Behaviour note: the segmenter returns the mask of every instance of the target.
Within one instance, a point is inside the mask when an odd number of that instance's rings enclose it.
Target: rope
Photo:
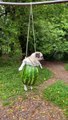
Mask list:
[[[29,18],[28,29],[27,38],[26,49],[26,58],[28,55],[28,47],[29,37],[30,25],[30,16],[29,14]]]
[[[28,47],[29,39],[30,29],[30,25],[32,19],[32,29],[34,42],[34,50],[36,53],[36,42],[35,37],[34,24],[33,16],[32,5],[32,1],[30,4],[30,12],[29,16],[28,29],[27,37],[26,50],[26,58],[28,55]]]
[[[32,28],[33,32],[34,44],[34,50],[36,53],[36,43],[35,36],[34,25],[33,14],[32,8],[32,4],[31,3],[31,7],[32,15]]]

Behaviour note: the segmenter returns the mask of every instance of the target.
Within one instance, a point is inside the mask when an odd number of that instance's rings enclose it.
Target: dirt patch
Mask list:
[[[46,62],[44,63],[45,67],[47,67],[54,73],[54,77],[57,81],[58,78],[58,80],[62,80],[67,83],[68,83],[68,71],[65,70],[64,67],[65,64],[61,62]]]
[[[24,101],[23,101],[21,97],[18,98],[16,103],[10,107],[1,107],[0,112],[0,120],[66,120],[66,119],[63,114],[61,110],[62,109],[60,109],[56,106],[55,106],[47,101],[43,101],[38,95],[34,95],[33,93],[29,93],[31,94],[27,97],[29,98]]]

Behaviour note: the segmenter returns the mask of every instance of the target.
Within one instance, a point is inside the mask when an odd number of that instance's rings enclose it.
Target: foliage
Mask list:
[[[49,56],[53,57],[57,59],[60,59],[64,57],[66,53],[67,55],[68,53],[68,4],[66,3],[64,4],[52,5],[48,5],[34,6],[33,9],[34,18],[35,32],[37,46],[37,50],[39,51],[43,51],[41,52],[48,57]],[[4,51],[8,48],[7,53],[12,52],[13,50],[15,51],[16,49],[11,50],[13,49],[12,48],[20,45],[20,49],[22,50],[22,53],[25,53],[26,47],[27,31],[28,25],[29,11],[29,7],[25,7],[17,6],[19,7],[11,6],[0,6],[0,17],[1,15],[0,24],[1,22],[0,29],[0,35],[1,33],[0,43],[1,49],[0,47],[1,53],[3,49]],[[29,52],[29,54],[34,51],[33,43],[32,28],[30,31]],[[18,2],[17,0],[13,0],[13,2]],[[24,2],[24,0],[20,0],[20,2]],[[3,0],[6,1],[12,1],[10,0]],[[27,2],[32,1],[30,0]],[[19,49],[18,47],[16,48]],[[35,1],[37,0],[33,0]],[[6,47],[7,45],[7,48]]]
[[[68,104],[68,86],[63,83],[64,82],[59,81],[54,84],[50,86],[46,89],[45,89],[44,93],[44,97],[48,100],[51,101],[57,105],[61,108],[62,108],[64,112],[68,117],[68,111],[67,113],[68,109],[68,106],[67,108]]]
[[[24,97],[25,96],[23,86],[22,80],[18,71],[18,69],[20,65],[19,59],[20,59],[18,55],[17,57],[10,58],[9,57],[7,61],[5,58],[0,58],[0,64],[1,62],[0,67],[0,99],[5,100],[3,101],[8,101],[9,103],[9,100],[13,98],[18,98],[16,97],[22,95]],[[41,70],[40,71],[38,81],[36,81],[36,85],[38,85],[45,81],[46,80],[48,80],[52,75],[52,74],[48,69],[44,68]]]
[[[68,26],[68,22],[67,21],[68,15],[63,13],[66,13],[64,12],[68,13],[68,10],[66,9],[65,8],[66,5],[62,4],[63,5],[57,5],[45,6],[47,7],[43,8],[44,10],[43,14],[44,13],[41,17],[41,18],[39,17],[37,21],[38,22],[37,25],[39,25],[39,31],[37,35],[38,39],[38,41],[37,42],[39,47],[37,48],[40,50],[45,54],[43,55],[48,54],[46,55],[50,54],[56,58],[60,59],[65,53],[68,53],[68,46],[67,48],[68,42],[67,32],[68,28],[67,30]]]

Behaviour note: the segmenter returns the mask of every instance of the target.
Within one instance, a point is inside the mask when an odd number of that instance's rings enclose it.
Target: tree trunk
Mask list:
[[[22,58],[24,58],[26,53],[26,37],[22,35],[20,35],[19,38],[19,42],[21,47],[22,53]]]
[[[2,55],[2,46],[0,49],[0,58]]]

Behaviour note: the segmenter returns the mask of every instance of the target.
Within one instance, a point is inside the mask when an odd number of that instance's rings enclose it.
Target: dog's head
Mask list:
[[[37,52],[33,53],[30,55],[40,61],[41,60],[43,60],[43,54],[40,52]]]

